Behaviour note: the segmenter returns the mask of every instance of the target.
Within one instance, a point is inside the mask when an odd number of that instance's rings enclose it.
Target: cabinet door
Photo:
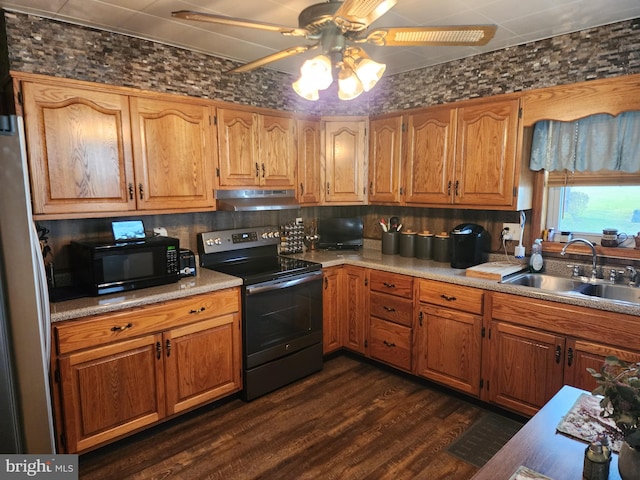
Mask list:
[[[458,204],[495,206],[511,205],[515,197],[515,169],[517,154],[519,119],[518,120],[519,99],[503,101],[494,101],[458,109],[457,120],[457,138],[455,168],[454,202]]]
[[[295,188],[297,156],[295,133],[295,120],[288,116],[266,115],[259,115],[260,131],[259,135],[260,149],[260,184],[266,187]]]
[[[511,325],[500,322],[493,322],[490,330],[491,368],[490,384],[488,388],[490,401],[527,415],[533,415],[563,386],[563,360],[565,341],[563,337],[528,328]]]
[[[343,270],[341,267],[332,267],[324,270],[323,289],[323,350],[324,354],[330,353],[342,347],[342,341],[341,328],[342,324],[341,317],[343,311],[342,306],[344,297],[342,284]]]
[[[373,203],[400,203],[402,199],[401,159],[402,151],[402,116],[393,117],[371,120],[370,125],[369,152],[369,201]]]
[[[448,204],[452,202],[454,167],[456,116],[456,110],[451,108],[442,108],[436,107],[414,113],[407,116],[406,151],[406,189],[405,202],[421,204]]]
[[[133,195],[134,174],[133,170],[128,97],[115,94],[58,86],[51,84],[46,85],[24,82],[22,86],[27,146],[28,146],[34,214],[52,214],[85,213],[101,211],[126,211],[135,209],[135,199]]]
[[[145,336],[71,354],[59,358],[59,364],[62,404],[67,453],[77,453],[160,420],[165,414],[163,364],[161,352],[161,338],[160,334]]]
[[[167,404],[167,414],[172,415],[218,398],[241,389],[241,348],[239,314],[234,313],[201,321],[165,332],[163,339],[166,370]]]
[[[130,101],[132,122],[132,132],[136,181],[136,193],[138,209],[177,209],[205,207],[213,206],[213,167],[214,163],[212,142],[214,141],[213,129],[210,125],[210,110],[208,106],[181,102],[163,101],[147,98],[132,97]]]
[[[300,204],[319,204],[321,200],[321,174],[320,122],[317,120],[298,120],[297,125],[297,131],[298,173],[298,180],[297,197]]]
[[[574,339],[568,339],[564,374],[565,384],[571,385],[578,388],[590,391],[594,390],[597,385],[594,378],[586,369],[590,367],[599,372],[603,364],[606,357],[613,355],[627,362],[640,362],[640,353],[591,342]]]
[[[343,346],[353,351],[364,354],[365,352],[365,327],[368,316],[367,287],[366,289],[367,277],[366,270],[362,268],[348,266],[344,268],[344,285],[343,289],[346,295],[343,319],[344,317],[343,332]]]
[[[433,380],[474,396],[479,396],[480,390],[482,316],[426,305],[421,305],[416,329],[417,349],[416,374]]]
[[[367,177],[366,166],[366,120],[360,121],[324,121],[324,133],[325,137],[324,148],[325,167],[324,174],[324,199],[326,203],[359,204],[366,203],[366,181]]]
[[[218,159],[219,164],[218,183],[220,187],[245,186],[254,186],[260,183],[260,169],[258,151],[258,137],[257,116],[251,112],[239,110],[231,110],[219,108],[217,112],[217,119],[219,154]]]

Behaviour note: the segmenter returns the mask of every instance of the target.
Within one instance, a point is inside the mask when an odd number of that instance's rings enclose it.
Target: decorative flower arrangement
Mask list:
[[[612,418],[629,446],[640,452],[640,363],[627,363],[614,356],[608,356],[599,372],[591,368],[587,369],[596,380],[599,386],[591,393],[604,396],[599,404],[603,409],[601,415],[606,418]]]

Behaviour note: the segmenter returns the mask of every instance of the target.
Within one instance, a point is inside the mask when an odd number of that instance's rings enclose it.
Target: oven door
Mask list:
[[[244,311],[245,367],[247,370],[295,352],[322,341],[322,271],[316,271],[273,281],[245,286]]]

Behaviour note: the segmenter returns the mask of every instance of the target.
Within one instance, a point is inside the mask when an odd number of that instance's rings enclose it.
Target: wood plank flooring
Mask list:
[[[450,395],[423,382],[347,355],[340,355],[326,361],[322,372],[248,403],[237,398],[219,405],[206,407],[80,457],[80,478],[86,480],[121,479],[395,479],[463,480],[471,478],[477,468],[446,453],[446,447],[485,412],[483,408],[455,395]]]

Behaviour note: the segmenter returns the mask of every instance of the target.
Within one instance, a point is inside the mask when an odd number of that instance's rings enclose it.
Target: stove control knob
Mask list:
[[[210,239],[210,238],[206,240],[205,243],[208,246],[213,246],[214,244],[213,239]]]
[[[278,238],[279,236],[280,238],[280,233],[279,231],[275,231],[274,233],[274,237]]]
[[[268,234],[267,232],[263,232],[261,235],[261,238],[264,239],[268,238]]]
[[[214,239],[213,243],[216,245],[221,245],[222,243],[222,239],[220,237],[216,237],[218,238]]]

